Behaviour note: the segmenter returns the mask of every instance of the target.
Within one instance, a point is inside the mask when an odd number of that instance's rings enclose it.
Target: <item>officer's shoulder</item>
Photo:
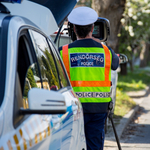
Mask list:
[[[74,46],[74,42],[69,44],[68,45],[69,48]],[[64,45],[58,48],[59,52],[61,51]]]
[[[112,52],[114,51],[110,48],[112,47],[107,46],[110,51]]]
[[[107,46],[109,50],[112,50],[110,46]]]
[[[112,50],[109,46],[102,42],[101,44],[107,46],[107,47],[112,53]]]
[[[94,45],[97,47],[103,48],[103,43],[93,40],[94,41]]]

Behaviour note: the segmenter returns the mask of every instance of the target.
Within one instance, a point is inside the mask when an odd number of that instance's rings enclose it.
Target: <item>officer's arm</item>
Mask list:
[[[119,58],[112,49],[108,46],[107,46],[111,52],[112,54],[112,63],[111,68],[112,70],[116,70],[118,68],[119,64]]]
[[[112,54],[112,63],[111,68],[112,70],[116,70],[118,68],[119,64],[119,58],[112,49],[108,46],[107,46],[111,52]],[[93,37],[91,38],[97,42],[101,43],[102,42],[98,39]]]

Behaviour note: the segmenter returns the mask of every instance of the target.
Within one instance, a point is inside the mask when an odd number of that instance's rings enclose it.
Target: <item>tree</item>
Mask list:
[[[32,88],[35,87],[37,87],[33,74],[32,70],[33,69],[29,68],[27,74],[27,79],[28,79],[30,84]]]
[[[135,60],[135,58],[140,56],[141,60],[142,59],[141,63],[141,67],[146,65],[148,63],[144,62],[148,60],[149,52],[150,44],[149,46],[150,34],[150,27],[149,29],[150,23],[150,18],[149,20],[150,12],[150,4],[149,6],[150,0],[138,0],[140,1],[134,0],[127,0],[126,9],[124,13],[124,18],[121,20],[122,24],[122,28],[121,30],[119,46],[120,52],[125,53],[128,57],[130,65],[130,68],[133,72],[133,63]],[[142,49],[142,54],[141,52]]]
[[[108,19],[110,22],[110,36],[107,42],[108,45],[116,52],[118,52],[118,47],[119,39],[118,35],[120,32],[121,27],[121,23],[120,21],[123,16],[122,17],[123,13],[124,13],[126,0],[92,0],[92,8],[98,13],[99,17],[103,17]]]
[[[143,43],[143,47],[141,52],[140,55],[140,67],[144,67],[148,65],[150,53],[149,50],[150,52],[150,44],[148,40],[147,42],[145,42]]]
[[[54,75],[57,81],[58,83],[59,81],[58,76],[55,64],[52,54],[50,53],[49,52],[46,48],[45,51],[46,52],[44,52],[46,56],[51,68]]]
[[[45,68],[46,78],[48,79],[49,83],[50,86],[54,85],[58,85],[56,86],[59,87],[58,83],[52,71],[49,63],[47,59],[43,56],[41,58],[43,62],[43,64]]]
[[[80,0],[77,4],[77,6],[84,6],[91,7],[92,0]]]

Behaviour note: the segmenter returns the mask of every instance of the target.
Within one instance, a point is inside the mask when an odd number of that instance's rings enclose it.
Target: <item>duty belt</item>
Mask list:
[[[76,95],[80,98],[106,98],[110,97],[110,92],[76,92]]]

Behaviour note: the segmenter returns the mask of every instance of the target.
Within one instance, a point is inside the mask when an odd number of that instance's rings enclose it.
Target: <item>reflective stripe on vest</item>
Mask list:
[[[79,99],[80,98],[106,98],[110,97],[110,94],[112,93],[108,92],[75,92]]]
[[[66,68],[66,70],[68,74],[68,76],[70,80],[72,87],[110,87],[111,85],[111,81],[109,81],[109,76],[111,65],[111,58],[109,50],[110,49],[106,48],[108,47],[102,44],[104,49],[105,55],[105,81],[71,81],[70,73],[69,60],[68,45],[64,45],[62,49],[62,51],[63,61]]]

